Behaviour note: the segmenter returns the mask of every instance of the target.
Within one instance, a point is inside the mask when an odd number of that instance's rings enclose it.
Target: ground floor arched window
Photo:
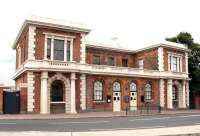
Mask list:
[[[64,101],[64,87],[62,81],[58,80],[56,80],[52,83],[51,88],[51,96],[50,97],[52,102],[59,102]]]

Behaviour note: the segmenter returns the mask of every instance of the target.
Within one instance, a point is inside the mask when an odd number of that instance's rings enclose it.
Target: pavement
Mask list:
[[[126,116],[126,112],[113,112],[106,111],[102,112],[84,112],[76,114],[44,114],[46,115],[38,114],[14,114],[7,115],[9,114],[4,115],[0,115],[0,120],[42,120],[49,119],[47,120],[54,119],[64,119],[81,118],[95,118],[100,117],[98,118],[113,117],[124,117]],[[169,115],[186,114],[199,114],[200,112],[200,110],[164,110],[166,111],[162,111],[160,115]],[[128,114],[128,116],[141,116],[141,114],[133,114]],[[143,115],[156,115],[154,114],[142,114]]]
[[[28,132],[0,132],[0,135],[3,136],[103,136],[126,136],[199,136],[200,134],[200,125],[196,125],[194,126],[188,126],[176,127],[162,128],[146,129],[128,130],[121,130],[111,131],[113,130],[107,131],[99,131],[81,132],[38,132],[34,131]]]

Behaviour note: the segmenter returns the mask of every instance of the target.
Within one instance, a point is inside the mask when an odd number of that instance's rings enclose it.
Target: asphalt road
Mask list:
[[[0,131],[46,131],[51,132],[49,131],[64,132],[76,132],[93,131],[114,130],[123,130],[136,129],[155,128],[170,127],[183,126],[200,125],[200,114],[183,114],[179,115],[160,115],[152,116],[130,117],[124,117],[102,118],[91,118],[71,119],[67,119],[45,120],[0,120]]]

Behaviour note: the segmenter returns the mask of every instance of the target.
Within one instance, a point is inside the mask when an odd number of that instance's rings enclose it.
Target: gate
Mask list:
[[[20,112],[20,91],[15,92],[11,92],[5,91],[3,93],[3,113],[6,114],[19,114]]]

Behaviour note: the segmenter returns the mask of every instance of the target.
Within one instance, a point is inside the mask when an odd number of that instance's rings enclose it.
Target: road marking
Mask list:
[[[146,129],[159,128],[163,128],[166,126],[153,126],[151,127],[142,127],[128,128],[120,128],[106,129],[90,129],[90,131],[110,131],[123,130],[133,130],[142,129]]]
[[[48,124],[54,125],[58,125],[71,124],[96,124],[107,123],[110,121],[94,121],[92,122],[49,122]]]
[[[200,115],[187,115],[183,116],[178,116],[168,117],[164,117],[150,118],[144,118],[136,119],[128,120],[132,122],[135,121],[140,121],[153,120],[162,120],[176,118],[185,118],[192,117],[196,117],[200,116]]]
[[[0,125],[15,125],[17,123],[7,122],[4,122],[0,123]]]
[[[139,119],[133,119],[128,121],[139,121],[137,120],[141,121],[152,120],[162,120],[171,118],[173,117],[162,117],[160,118],[147,118],[141,119],[143,118]]]

